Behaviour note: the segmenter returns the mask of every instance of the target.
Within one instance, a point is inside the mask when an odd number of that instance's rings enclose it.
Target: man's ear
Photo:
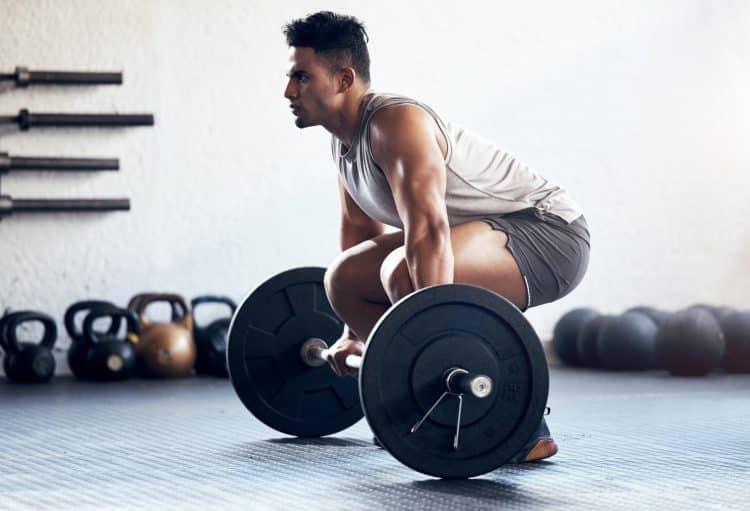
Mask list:
[[[340,77],[339,92],[344,92],[353,86],[356,77],[356,73],[353,68],[349,67],[345,67],[347,68],[342,68],[339,72]]]

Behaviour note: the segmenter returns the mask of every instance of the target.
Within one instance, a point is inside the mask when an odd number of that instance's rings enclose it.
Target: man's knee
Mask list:
[[[338,298],[344,290],[351,289],[356,278],[359,270],[358,258],[350,251],[344,251],[338,255],[328,267],[324,276],[324,286],[329,299],[332,302]]]
[[[408,270],[403,247],[400,247],[389,254],[382,263],[380,270],[380,276],[383,287],[391,302],[394,303],[414,290]]]

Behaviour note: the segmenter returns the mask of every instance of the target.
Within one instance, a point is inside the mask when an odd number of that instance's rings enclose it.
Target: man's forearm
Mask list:
[[[419,289],[433,285],[454,283],[454,258],[449,237],[441,234],[434,236],[428,236],[412,242],[407,241],[406,248],[406,258],[407,264],[414,289]]]

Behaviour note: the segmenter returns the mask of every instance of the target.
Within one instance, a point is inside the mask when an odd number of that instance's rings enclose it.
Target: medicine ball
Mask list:
[[[658,326],[670,315],[670,313],[650,306],[641,305],[639,306],[633,307],[625,311],[625,313],[634,312],[645,314],[647,316]]]
[[[596,368],[601,367],[598,351],[598,338],[602,326],[608,319],[614,317],[611,315],[598,315],[585,323],[581,329],[577,339],[577,350],[580,363],[585,366]]]
[[[701,303],[699,304],[694,304],[688,307],[687,310],[698,309],[702,309],[707,311],[712,314],[713,317],[718,320],[724,315],[728,313],[733,312],[732,308],[725,306],[717,306],[709,304]]]
[[[567,365],[580,365],[577,347],[577,339],[583,325],[589,320],[599,315],[597,311],[591,308],[578,308],[570,311],[565,314],[559,319],[554,328],[553,339],[552,341],[554,350],[560,359]]]
[[[657,360],[661,367],[666,368],[671,374],[679,376],[701,376],[708,373],[719,365],[725,352],[725,342],[718,322],[708,310],[698,307],[691,307],[673,314],[662,323],[658,330],[655,343]]]
[[[654,321],[647,315],[639,312],[628,312],[619,316],[612,317],[603,323],[599,334],[597,346],[599,359],[603,368],[613,370],[644,370],[653,368],[655,364],[655,357],[654,342],[657,331],[657,327]]]
[[[725,340],[726,346],[725,354],[720,365],[727,371],[733,373],[745,373],[750,372],[750,311],[733,311],[733,312],[722,315],[719,322]]]

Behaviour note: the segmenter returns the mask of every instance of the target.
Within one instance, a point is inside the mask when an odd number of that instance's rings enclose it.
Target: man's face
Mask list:
[[[336,107],[335,75],[331,76],[327,63],[311,48],[305,47],[291,47],[290,51],[288,75],[289,79],[283,96],[289,100],[293,115],[296,117],[295,123],[297,127],[302,128],[319,125],[329,118]]]

